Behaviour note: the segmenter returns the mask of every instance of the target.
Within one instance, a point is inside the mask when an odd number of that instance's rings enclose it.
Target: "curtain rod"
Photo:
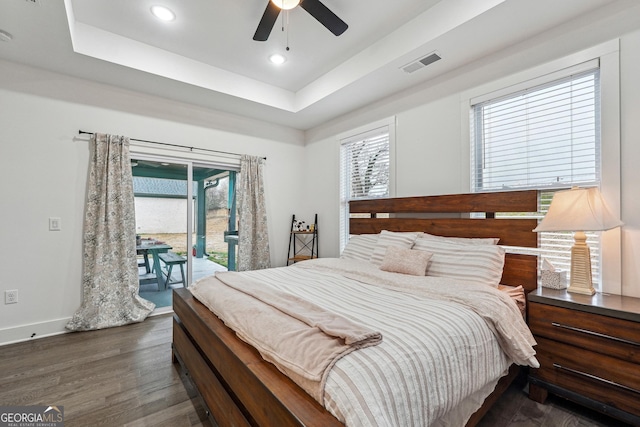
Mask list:
[[[176,144],[160,142],[155,141],[138,139],[134,138],[128,138],[132,141],[168,146],[189,149],[190,151],[197,150],[216,153],[232,155],[236,156],[240,156],[240,154],[236,153],[222,151],[218,150],[208,149],[204,148],[192,147]],[[78,134],[84,134],[93,135],[96,133],[80,130],[79,129]],[[262,158],[265,160],[268,158],[264,157]]]

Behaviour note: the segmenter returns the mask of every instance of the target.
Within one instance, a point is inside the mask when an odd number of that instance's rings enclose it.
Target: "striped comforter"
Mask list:
[[[406,426],[463,425],[491,391],[513,360],[501,349],[512,338],[500,330],[510,331],[511,325],[500,325],[488,319],[482,310],[467,304],[466,300],[494,300],[499,320],[503,323],[513,322],[514,328],[522,333],[524,323],[515,304],[489,286],[455,282],[448,279],[431,277],[413,277],[380,271],[368,263],[353,260],[319,259],[296,264],[291,267],[278,268],[242,273],[269,286],[309,300],[330,311],[381,332],[384,340],[378,345],[351,352],[337,361],[327,375],[321,404],[348,426]],[[207,286],[207,278],[191,286],[193,294],[198,298],[198,287]],[[459,293],[475,295],[479,297],[458,299]]]

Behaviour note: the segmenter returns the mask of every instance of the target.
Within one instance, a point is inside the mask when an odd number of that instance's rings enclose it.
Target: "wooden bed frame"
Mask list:
[[[255,349],[242,341],[200,302],[193,298],[188,289],[174,289],[173,300],[174,317],[173,360],[181,364],[191,378],[215,423],[220,426],[316,426],[320,427],[343,426],[339,421],[299,387],[262,358]],[[537,212],[538,196],[536,191],[484,193],[354,201],[350,203],[350,233],[355,234],[377,233],[382,230],[399,231],[420,231],[450,237],[500,237],[500,245],[537,247],[537,235],[531,231],[537,226],[537,220],[528,218],[505,219],[495,218],[496,212]],[[502,283],[509,285],[522,285],[527,292],[537,288],[537,256],[506,254]],[[485,403],[470,419],[466,426],[472,426],[477,423],[517,375],[519,369],[514,365],[507,376],[503,377]],[[428,218],[424,214],[456,214],[452,217]],[[469,213],[485,213],[485,218],[469,218]]]

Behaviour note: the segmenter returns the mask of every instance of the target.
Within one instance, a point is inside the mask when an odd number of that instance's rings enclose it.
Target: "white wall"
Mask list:
[[[325,172],[338,170],[339,161],[337,136],[347,131],[390,116],[396,116],[396,196],[407,196],[469,192],[468,131],[463,131],[462,103],[465,93],[474,88],[611,40],[620,37],[621,131],[621,217],[625,224],[622,230],[622,294],[640,297],[640,200],[638,196],[640,181],[640,106],[640,82],[638,75],[640,64],[640,3],[636,9],[638,14],[601,11],[554,29],[545,34],[499,52],[432,81],[307,131],[307,166],[311,172],[307,187],[313,188],[313,196],[307,200],[308,209],[318,211],[324,223],[330,222],[331,229],[320,234],[322,256],[337,256],[339,251],[338,196],[338,178],[330,176]]]
[[[621,38],[621,45],[621,183],[621,218],[625,224],[622,228],[622,294],[640,297],[640,150],[640,81],[639,77],[640,63],[640,31]]]
[[[286,258],[290,215],[300,204],[303,148],[301,132],[255,121],[226,117],[224,121],[214,112],[14,64],[0,60],[0,197],[2,208],[0,227],[0,291],[19,289],[19,303],[9,305],[0,300],[0,343],[4,343],[63,331],[65,324],[79,306],[81,298],[82,228],[89,153],[88,136],[78,136],[79,129],[254,155],[267,156],[266,175],[270,241],[273,265],[284,265]],[[210,128],[208,124],[223,121],[265,136],[259,137],[238,131],[226,131]],[[48,217],[61,217],[62,231],[48,231]]]

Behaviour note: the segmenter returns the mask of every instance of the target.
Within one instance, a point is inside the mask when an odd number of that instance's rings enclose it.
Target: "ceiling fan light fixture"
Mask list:
[[[286,57],[280,54],[272,54],[269,58],[270,62],[274,63],[272,64],[280,65],[286,62]]]
[[[157,18],[164,21],[172,21],[176,19],[175,13],[166,7],[157,5],[150,7],[150,9],[152,14]]]
[[[273,4],[283,10],[289,10],[294,8],[299,5],[300,1],[301,0],[271,0]]]
[[[258,25],[252,40],[262,42],[267,41],[272,30],[282,10],[286,10],[294,8],[298,5],[332,33],[336,36],[340,35],[348,29],[348,25],[323,4],[321,0],[282,0],[267,0],[267,6]],[[284,28],[284,19],[283,21],[283,30]]]

